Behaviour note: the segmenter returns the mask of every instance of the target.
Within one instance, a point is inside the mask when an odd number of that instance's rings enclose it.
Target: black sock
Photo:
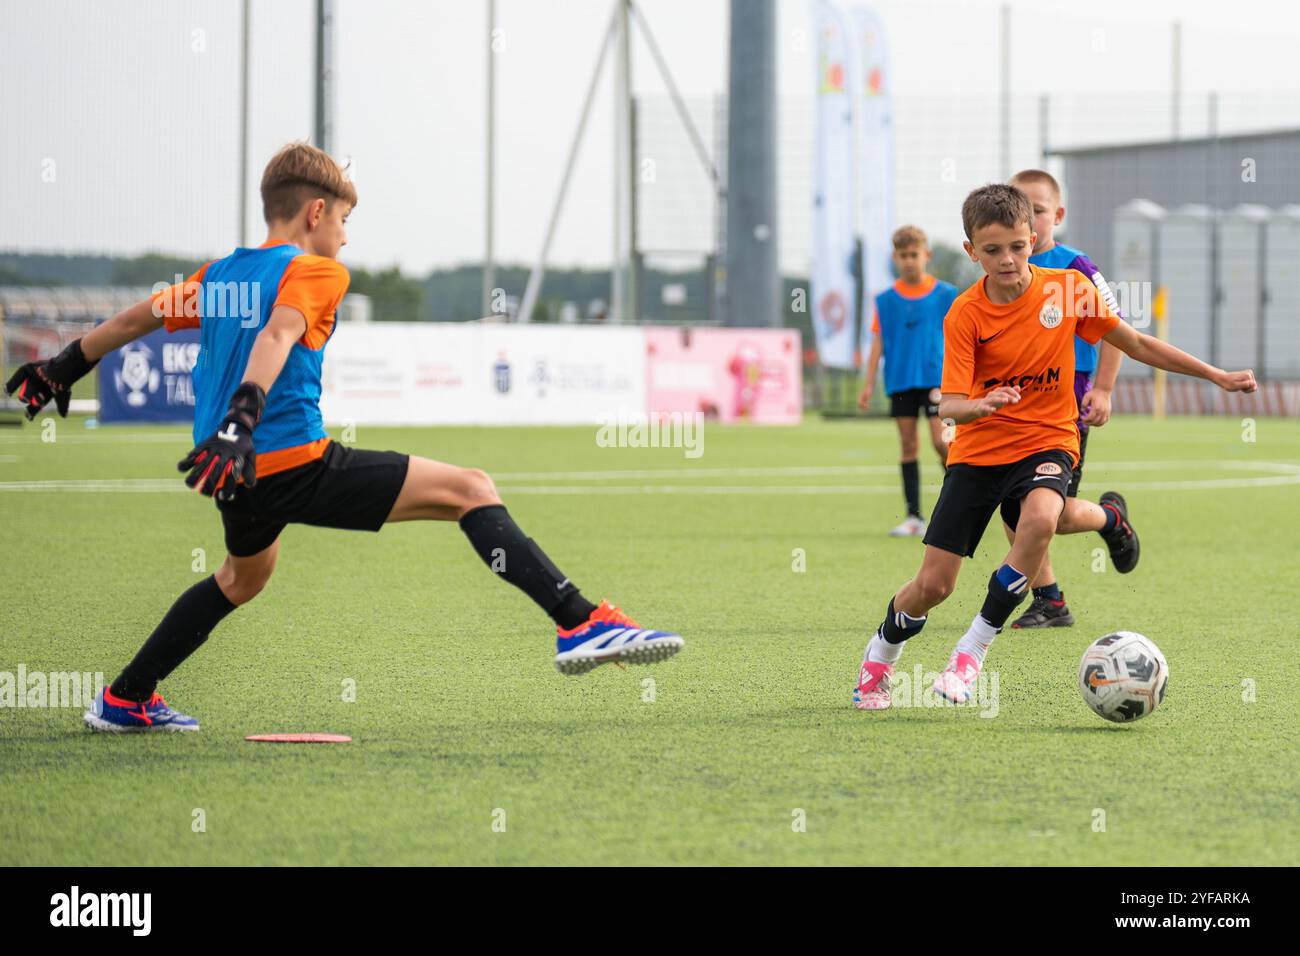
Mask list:
[[[903,612],[896,611],[892,597],[888,606],[886,618],[879,628],[879,632],[886,641],[892,644],[898,644],[915,636],[923,629],[927,617],[914,618]]]
[[[909,516],[921,518],[919,491],[919,461],[900,462],[906,504]]]
[[[1027,583],[1023,575],[1008,564],[1004,564],[990,576],[986,599],[979,613],[989,624],[996,628],[1001,629],[1017,606],[1024,600]]]
[[[1039,587],[1033,589],[1033,594],[1036,599],[1045,599],[1058,602],[1063,601],[1063,596],[1060,590],[1057,581],[1053,583]]]
[[[110,692],[120,698],[140,702],[147,701],[153,694],[159,681],[165,678],[206,641],[210,633],[221,620],[236,608],[224,595],[213,576],[209,576],[187,590],[179,597],[137,654],[110,687]]]
[[[580,594],[579,590],[550,560],[535,542],[526,536],[509,515],[504,505],[487,505],[470,510],[460,520],[459,524],[472,546],[489,568],[523,591],[563,629],[571,629],[583,623],[596,608]]]

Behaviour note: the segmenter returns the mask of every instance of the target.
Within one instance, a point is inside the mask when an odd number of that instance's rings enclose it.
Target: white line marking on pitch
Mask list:
[[[575,495],[590,494],[623,495],[853,495],[897,494],[897,486],[837,485],[511,485],[502,483],[503,490],[516,495]],[[1193,467],[1237,470],[1274,471],[1273,475],[1244,478],[1198,479],[1123,483],[1123,490],[1200,490],[1286,486],[1300,484],[1300,465],[1282,462],[1211,461],[1207,462],[1136,462],[1118,463],[1096,470],[1152,470]],[[165,493],[191,491],[180,479],[125,479],[43,480],[0,482],[0,492]],[[808,474],[809,468],[796,468],[789,472],[773,469],[712,469],[712,477],[769,476]],[[605,472],[603,478],[641,476],[642,472]],[[571,475],[576,473],[516,473],[515,478],[524,474]],[[830,468],[828,474],[843,474],[839,468]],[[663,474],[681,474],[675,470],[664,470]],[[927,483],[928,488],[938,488],[937,483]],[[506,474],[498,473],[497,478],[507,478]],[[688,472],[702,478],[698,472]]]

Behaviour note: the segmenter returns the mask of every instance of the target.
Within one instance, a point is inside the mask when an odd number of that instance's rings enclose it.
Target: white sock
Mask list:
[[[887,641],[877,632],[867,646],[864,653],[864,660],[879,663],[894,664],[900,659],[906,641],[894,644]]]
[[[973,656],[982,667],[986,655],[998,631],[994,626],[984,619],[981,614],[976,614],[968,630],[957,643],[956,650],[960,653],[965,653]]]

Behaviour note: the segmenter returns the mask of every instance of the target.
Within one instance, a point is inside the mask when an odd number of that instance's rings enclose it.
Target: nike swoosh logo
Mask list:
[[[566,585],[570,583],[570,579],[566,578],[566,579],[557,585],[557,590],[562,589]]]
[[[1105,679],[1099,680],[1095,672],[1089,675],[1089,686],[1093,688],[1111,684],[1120,683],[1120,680],[1115,680]]]
[[[1034,478],[1033,481],[1044,480],[1050,480],[1059,477],[1054,475],[1039,475]]]
[[[978,340],[979,344],[985,344],[1004,332],[1006,330],[1004,329],[987,338],[979,337]]]

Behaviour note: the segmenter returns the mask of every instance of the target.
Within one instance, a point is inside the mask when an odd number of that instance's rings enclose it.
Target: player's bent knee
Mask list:
[[[1056,516],[1039,514],[1031,515],[1022,514],[1018,522],[1014,533],[1015,537],[1022,537],[1035,540],[1043,540],[1050,539],[1057,531],[1058,521]]]
[[[217,584],[226,598],[236,606],[248,603],[264,590],[274,571],[274,556],[268,565],[258,562],[263,567],[250,567],[236,568],[229,556],[226,562],[215,576]]]
[[[464,469],[461,474],[460,491],[460,508],[463,513],[478,507],[502,503],[493,481],[487,473],[479,469]]]
[[[223,594],[234,606],[239,606],[249,603],[264,589],[269,579],[269,574],[255,578],[251,578],[247,576],[238,577],[231,574],[223,580],[221,576],[217,577],[218,584]]]
[[[950,596],[954,588],[954,582],[941,575],[924,575],[917,578],[916,585],[922,600],[929,607],[933,607],[941,603]]]
[[[222,590],[233,605],[239,606],[249,603],[264,589],[268,579],[263,579],[259,581],[236,581],[231,588]]]

